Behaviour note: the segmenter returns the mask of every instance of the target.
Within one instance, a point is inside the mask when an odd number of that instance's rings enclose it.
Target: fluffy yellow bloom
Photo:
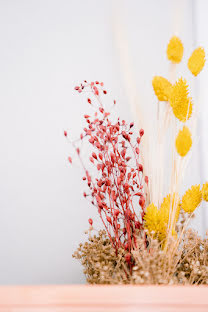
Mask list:
[[[177,36],[173,36],[170,40],[167,47],[167,58],[173,63],[180,63],[181,60],[183,56],[183,45],[181,41]]]
[[[146,208],[146,211],[144,217],[145,223],[145,227],[150,233],[152,232],[156,233],[158,229],[158,210],[156,206],[152,203]]]
[[[153,238],[157,238],[159,241],[163,241],[166,239],[169,220],[170,211],[173,211],[174,205],[177,198],[178,197],[174,194],[172,197],[169,193],[164,199],[162,204],[161,205],[160,209],[158,209],[152,202],[147,208],[144,216],[145,224],[145,229],[147,229],[149,233]],[[180,212],[180,203],[178,202],[175,215],[174,222],[175,223],[177,222]],[[172,231],[172,235],[175,236],[175,230],[173,227]]]
[[[195,49],[190,57],[188,61],[188,67],[191,72],[194,76],[196,76],[200,73],[204,66],[205,62],[205,52],[203,48],[202,47],[198,47],[200,48]]]
[[[204,200],[207,201],[208,201],[208,183],[207,181],[204,185],[203,183],[202,191],[202,195]]]
[[[158,208],[152,203],[147,207],[144,217],[145,223],[145,228],[153,238],[157,238],[159,241],[163,241],[166,238],[167,226],[164,222],[164,219],[160,216]]]
[[[155,76],[152,81],[153,88],[156,95],[159,101],[168,101],[169,95],[170,95],[171,87],[172,86],[170,82],[165,78],[160,76]]]
[[[189,151],[192,145],[192,142],[191,133],[188,127],[184,126],[182,130],[180,130],[176,138],[175,144],[176,148],[177,151],[180,156],[184,157]]]
[[[190,213],[191,213],[198,207],[202,200],[202,193],[200,189],[200,185],[195,185],[186,191],[187,192],[183,195],[182,200],[182,208],[185,212]]]
[[[159,211],[161,219],[162,217],[164,221],[168,226],[170,212],[174,210],[173,209],[177,209],[175,211],[175,216],[174,220],[176,223],[179,217],[180,211],[180,203],[178,195],[174,194],[173,195],[169,194],[164,198]],[[175,206],[177,203],[177,207],[175,208]]]
[[[180,121],[184,122],[190,118],[192,114],[192,108],[193,106],[191,98],[189,96],[188,86],[186,80],[182,78],[181,78],[172,86],[169,101],[169,102],[173,110],[174,116],[180,120]]]

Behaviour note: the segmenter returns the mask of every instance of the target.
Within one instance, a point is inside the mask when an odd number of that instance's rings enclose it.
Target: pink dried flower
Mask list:
[[[71,142],[77,153],[85,173],[83,180],[87,182],[88,190],[88,195],[84,192],[84,197],[90,197],[92,205],[96,207],[99,215],[112,245],[117,253],[119,248],[122,247],[130,252],[126,255],[126,261],[131,266],[131,251],[136,242],[136,231],[142,230],[145,207],[146,195],[144,191],[143,184],[147,181],[147,177],[143,177],[143,167],[140,162],[140,158],[139,145],[144,134],[144,129],[139,130],[140,137],[134,138],[133,131],[134,123],[127,124],[125,120],[120,121],[119,117],[114,123],[110,118],[110,112],[106,110],[101,101],[101,92],[107,95],[107,91],[103,89],[103,83],[95,82],[88,83],[85,81],[79,86],[75,87],[76,92],[82,91],[91,92],[93,99],[93,106],[96,106],[96,111],[93,116],[84,115],[86,123],[84,130],[84,135],[80,136],[82,141],[89,145],[89,159],[93,170],[88,170],[89,164],[85,166],[85,163],[80,150],[78,146],[79,140]],[[139,196],[139,202],[134,200],[135,196]],[[87,98],[88,103],[92,103],[91,99]],[[113,104],[117,103],[114,99]],[[90,225],[91,219],[88,219]]]
[[[90,217],[88,220],[88,221],[91,226],[93,225],[93,221]]]
[[[142,137],[144,134],[144,130],[142,129],[140,129],[140,136]]]

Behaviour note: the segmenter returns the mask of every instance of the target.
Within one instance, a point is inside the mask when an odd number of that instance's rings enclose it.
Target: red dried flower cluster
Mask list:
[[[119,247],[123,247],[128,252],[126,256],[126,261],[130,263],[131,259],[130,253],[136,242],[135,232],[143,228],[143,219],[145,207],[145,200],[146,196],[143,184],[148,183],[148,177],[143,177],[143,167],[140,161],[140,151],[139,147],[141,139],[144,134],[143,128],[140,130],[138,137],[134,138],[133,131],[134,123],[127,124],[124,120],[120,121],[119,117],[114,123],[110,119],[110,113],[105,110],[100,99],[100,93],[106,94],[107,92],[103,88],[103,83],[95,82],[88,83],[85,81],[79,86],[74,88],[80,93],[84,91],[91,92],[93,99],[89,98],[87,100],[90,105],[97,105],[97,110],[91,118],[89,115],[84,115],[86,122],[86,126],[83,133],[80,136],[80,140],[87,140],[91,147],[89,159],[95,169],[96,173],[94,178],[90,173],[86,167],[81,156],[80,150],[77,146],[77,142],[71,142],[74,147],[84,169],[85,173],[83,180],[86,180],[88,187],[88,193],[84,192],[84,197],[90,198],[91,202],[97,209],[106,231],[113,246],[117,252]],[[90,226],[94,222],[89,219]],[[67,136],[66,131],[63,135]],[[116,103],[114,99],[113,104]],[[71,156],[69,160],[71,163]]]

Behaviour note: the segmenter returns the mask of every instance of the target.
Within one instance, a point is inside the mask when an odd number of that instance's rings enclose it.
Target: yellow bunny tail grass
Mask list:
[[[149,235],[153,237],[153,238],[157,238],[160,242],[165,241],[167,237],[167,231],[169,220],[170,213],[172,213],[177,197],[174,193],[172,197],[169,193],[164,199],[162,204],[161,205],[160,209],[159,209],[152,203],[147,207],[146,212],[144,216],[145,225],[145,229],[148,231]],[[177,203],[177,206],[174,219],[174,225],[177,221],[180,213],[180,203]],[[174,226],[172,230],[172,236],[173,235],[175,231]]]
[[[157,231],[158,225],[158,210],[156,206],[152,203],[146,208],[145,216],[144,214],[145,225],[145,229],[147,229],[149,233],[155,232],[154,233],[158,232]]]
[[[191,72],[194,76],[196,76],[200,73],[204,66],[205,62],[205,53],[204,48],[200,47],[196,49],[195,49],[190,57],[188,61],[188,67]]]
[[[180,63],[183,56],[183,49],[184,51],[183,45],[181,41],[177,36],[173,36],[170,40],[167,47],[167,58],[173,63]]]
[[[162,241],[166,239],[167,226],[163,219],[160,217],[158,208],[152,203],[147,207],[144,217],[145,224],[145,229],[148,231],[149,235],[155,239],[157,238],[160,241]]]
[[[169,102],[173,110],[174,116],[180,120],[180,121],[184,122],[190,118],[192,114],[193,106],[192,101],[189,95],[188,85],[185,79],[181,78],[172,86],[169,101]]]
[[[190,149],[191,149],[192,143],[191,133],[188,127],[184,126],[182,130],[180,130],[176,138],[175,144],[176,148],[177,151],[179,155],[183,157],[186,156]]]
[[[160,76],[155,76],[152,81],[152,83],[155,94],[157,97],[159,101],[168,101],[168,100],[170,93],[172,84],[165,78]]]
[[[202,191],[202,195],[204,200],[208,202],[208,182],[207,182],[203,184]]]
[[[171,211],[172,212],[174,208],[175,204],[177,204],[174,221],[177,222],[180,212],[180,204],[178,195],[174,194],[173,195],[169,194],[163,199],[163,201],[159,210],[159,214],[161,219],[167,224],[168,224],[169,220],[169,216]],[[177,203],[176,202],[177,200]]]
[[[194,211],[200,204],[202,200],[202,193],[200,189],[200,185],[195,185],[186,191],[187,192],[183,195],[182,200],[182,208],[185,212],[190,213],[194,212]]]

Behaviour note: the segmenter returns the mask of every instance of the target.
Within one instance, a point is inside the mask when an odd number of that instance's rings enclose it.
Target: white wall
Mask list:
[[[184,5],[180,6],[179,13],[175,14],[176,1],[166,0],[132,1],[70,0],[28,0],[8,1],[0,0],[0,7],[0,119],[0,146],[1,150],[0,175],[0,284],[84,283],[81,265],[70,257],[79,242],[84,239],[84,231],[88,226],[87,218],[92,217],[96,220],[96,213],[82,198],[81,170],[76,166],[71,168],[66,161],[71,149],[67,144],[63,136],[63,131],[66,127],[74,135],[80,132],[83,113],[89,109],[85,101],[73,91],[73,86],[83,80],[103,80],[107,88],[118,101],[118,110],[121,116],[131,118],[128,100],[128,91],[125,87],[125,73],[120,66],[118,47],[116,43],[115,22],[121,19],[123,27],[126,31],[135,83],[138,88],[139,100],[143,102],[150,119],[154,112],[154,97],[151,86],[152,76],[156,74],[168,74],[168,67],[165,56],[165,47],[174,30],[178,31],[186,47],[185,55],[189,55],[192,45],[192,36],[191,1],[184,1]],[[194,168],[194,178],[199,179],[196,156],[192,168]],[[202,29],[206,19],[202,8],[200,25]],[[207,41],[205,31],[200,43],[204,45]],[[206,85],[201,84],[203,98],[205,98]],[[200,226],[201,215],[197,224]]]
[[[206,66],[201,74],[200,74],[198,82],[196,86],[196,90],[199,104],[200,105],[199,124],[199,134],[200,138],[199,142],[200,160],[200,172],[202,181],[208,181],[208,121],[207,123],[208,117],[208,90],[207,86],[208,82],[208,66]],[[205,0],[199,0],[194,2],[194,6],[196,14],[195,26],[195,30],[196,44],[199,45],[203,45],[205,49],[207,56],[208,54],[208,34],[207,36],[208,22],[206,16],[208,9],[208,2]],[[203,208],[203,213],[202,224],[203,228],[208,229],[208,203],[204,203]]]

